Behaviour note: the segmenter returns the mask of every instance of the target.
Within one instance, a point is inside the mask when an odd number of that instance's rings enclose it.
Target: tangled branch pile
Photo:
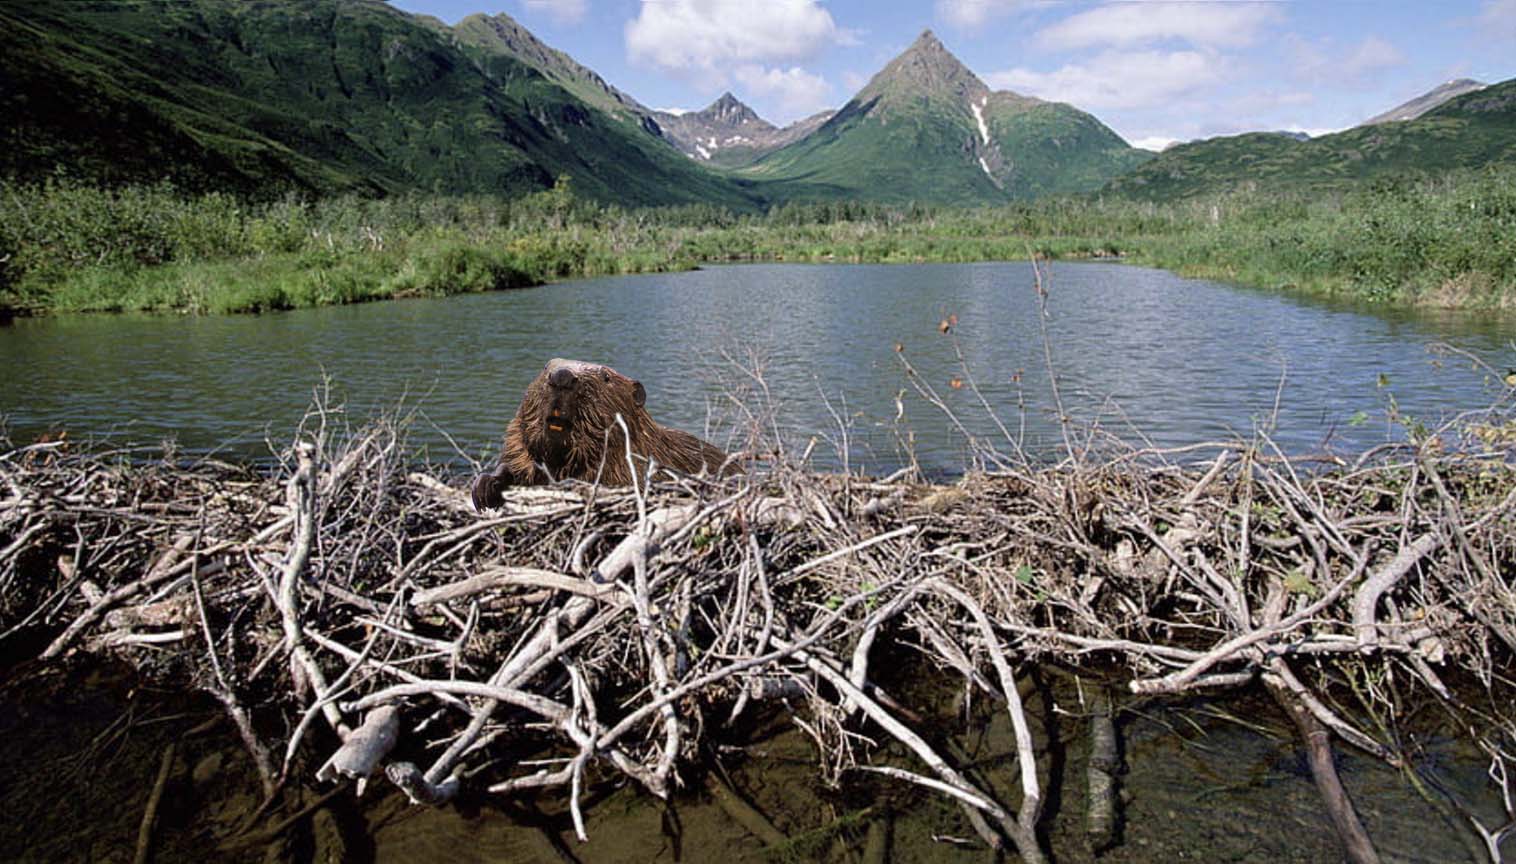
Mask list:
[[[1417,761],[1390,718],[1411,698],[1442,704],[1491,759],[1491,775],[1505,781],[1516,756],[1516,693],[1507,666],[1516,649],[1516,480],[1506,444],[1457,447],[1450,433],[1311,474],[1261,442],[1219,445],[1186,468],[1154,452],[973,474],[952,487],[809,473],[782,466],[722,481],[664,477],[647,489],[611,490],[576,484],[511,492],[504,510],[479,517],[459,490],[405,463],[402,424],[381,420],[359,430],[303,429],[273,477],[209,460],[185,465],[39,443],[0,454],[0,627],[50,634],[44,658],[79,651],[119,651],[145,670],[215,693],[233,718],[271,796],[286,783],[384,773],[416,802],[444,803],[466,783],[504,795],[563,786],[582,834],[581,791],[593,779],[622,774],[658,796],[669,796],[707,726],[783,700],[815,742],[824,777],[868,770],[952,796],[985,842],[1043,861],[1037,833],[1044,789],[1016,678],[1035,663],[1094,670],[1143,695],[1240,686],[1262,678],[1311,727],[1413,773]],[[1015,729],[1019,800],[999,801],[913,726],[913,712],[878,684],[870,662],[887,642],[907,647],[1004,707]],[[489,761],[491,749],[523,739],[557,751],[559,759],[538,770]],[[1501,832],[1464,811],[1497,860]],[[882,741],[902,744],[912,762],[877,759]]]

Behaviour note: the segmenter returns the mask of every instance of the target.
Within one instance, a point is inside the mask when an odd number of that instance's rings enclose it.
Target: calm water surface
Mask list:
[[[880,473],[902,464],[901,429],[913,430],[919,460],[931,470],[951,471],[964,466],[963,438],[912,390],[894,348],[896,342],[975,434],[998,434],[967,387],[954,391],[949,382],[962,374],[938,322],[956,313],[958,337],[974,378],[1013,432],[1019,427],[1018,390],[1024,394],[1027,447],[1049,453],[1057,442],[1031,270],[1025,262],[965,265],[746,265],[684,273],[588,280],[513,292],[235,317],[87,316],[18,321],[0,331],[0,411],[18,442],[51,428],[148,444],[168,437],[193,450],[224,448],[241,455],[267,455],[264,436],[284,444],[324,374],[357,420],[403,401],[425,412],[412,437],[436,459],[459,459],[449,436],[471,457],[491,453],[527,382],[554,356],[605,362],[645,383],[649,409],[658,420],[700,433],[723,404],[723,381],[743,376],[721,356],[760,356],[784,434],[795,447],[819,435],[818,461],[836,465],[835,425],[825,401],[852,423],[852,467]],[[1048,328],[1061,388],[1079,414],[1136,441],[1139,434],[1160,445],[1180,445],[1248,431],[1271,413],[1283,378],[1277,438],[1292,451],[1361,450],[1395,434],[1383,418],[1389,393],[1405,412],[1427,422],[1489,403],[1498,393],[1463,360],[1440,361],[1427,347],[1445,341],[1503,368],[1516,365],[1516,322],[1487,315],[1356,311],[1116,264],[1059,263],[1051,273]],[[903,391],[904,418],[896,426],[896,395]]]

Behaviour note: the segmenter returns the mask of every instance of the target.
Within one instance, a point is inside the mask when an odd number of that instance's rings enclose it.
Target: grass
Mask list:
[[[516,199],[406,195],[378,199],[344,196],[253,201],[223,194],[185,195],[168,184],[105,189],[56,178],[37,184],[0,184],[0,309],[21,314],[137,310],[196,313],[248,312],[515,288],[568,278],[688,269],[709,262],[758,261],[843,262],[958,262],[1113,255],[1190,275],[1380,303],[1496,308],[1516,306],[1516,168],[1494,168],[1431,180],[1385,180],[1337,195],[1236,194],[1169,205],[1066,197],[973,210],[840,202],[784,205],[757,216],[705,205],[629,210],[583,201],[566,181],[547,191]]]
[[[542,238],[529,238],[502,247],[471,246],[443,236],[404,243],[404,251],[311,251],[226,260],[173,262],[151,267],[91,266],[65,277],[46,295],[46,306],[26,308],[26,312],[167,311],[201,314],[260,312],[414,297],[470,293],[527,287],[563,278],[669,270],[679,265],[648,256],[587,260],[583,255],[546,248],[547,257],[532,251]]]
[[[1377,303],[1507,309],[1516,304],[1516,169],[1499,168],[1422,181],[1384,180],[1338,196],[1246,197],[1223,200],[1206,213],[1206,225],[1150,239],[1137,254],[1139,259],[1189,275],[1224,279],[1262,287],[1298,291]]]

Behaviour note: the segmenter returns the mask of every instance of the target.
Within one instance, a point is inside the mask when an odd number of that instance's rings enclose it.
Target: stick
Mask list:
[[[331,727],[343,738],[348,731],[335,704],[325,700],[328,688],[322,672],[303,644],[299,612],[299,592],[300,580],[314,544],[317,515],[314,454],[316,447],[308,442],[302,442],[296,446],[298,469],[289,482],[287,497],[296,516],[292,544],[282,570],[275,601],[280,613],[287,647],[290,652],[291,675],[299,690],[301,682],[308,684],[316,701],[323,703],[322,712]]]
[[[919,525],[908,525],[831,552],[809,561],[778,577],[776,581],[781,585],[793,581],[801,576],[830,562],[892,539],[915,534],[919,529]]]
[[[40,659],[49,659],[58,656],[80,633],[97,620],[109,609],[146,589],[178,576],[190,567],[192,561],[187,560],[166,569],[161,569],[142,578],[105,594],[65,629],[40,655]]]
[[[1281,706],[1294,722],[1305,746],[1313,778],[1338,836],[1344,845],[1349,860],[1355,864],[1377,864],[1380,860],[1372,843],[1363,827],[1341,782],[1333,762],[1329,732],[1308,708],[1284,685],[1271,683],[1269,689]]]
[[[259,740],[249,718],[232,693],[218,688],[214,688],[209,691],[223,706],[231,718],[260,778],[266,801],[272,800],[278,788],[275,771],[272,766],[272,758],[267,749]]]
[[[976,623],[997,673],[1014,730],[1023,798],[1015,821],[1003,820],[1002,825],[1014,840],[1018,851],[1029,864],[1043,860],[1036,834],[1036,826],[1041,810],[1042,801],[1036,768],[1035,753],[1021,698],[1008,662],[1000,648],[992,625],[981,607],[962,591],[939,581],[933,587],[952,598],[970,612]]]
[[[802,649],[794,649],[797,658],[861,708],[870,718],[922,759],[944,783],[954,789],[954,797],[993,816],[1003,825],[1015,824],[1012,816],[997,803],[982,794],[964,777],[944,761],[922,738],[892,716],[861,690],[852,686],[846,675]],[[1000,849],[1002,841],[992,833],[987,836],[981,831],[981,838],[993,848]],[[1024,858],[1037,864],[1043,861],[1040,851],[1033,846],[1030,857],[1018,847]],[[780,647],[794,647],[780,637],[775,636],[773,642]]]
[[[1113,721],[1109,695],[1102,686],[1096,693],[1090,718],[1091,750],[1086,770],[1087,792],[1087,810],[1085,832],[1086,845],[1091,853],[1097,853],[1109,847],[1116,839],[1117,810],[1116,777],[1120,767],[1115,726]]]
[[[161,799],[175,758],[177,743],[171,741],[164,749],[156,779],[147,801],[140,824],[133,858],[134,864],[145,864],[149,859],[152,838]]]
[[[1380,597],[1391,588],[1422,558],[1434,551],[1441,543],[1441,537],[1435,533],[1427,533],[1406,547],[1401,548],[1390,562],[1370,575],[1355,595],[1352,602],[1352,621],[1360,646],[1367,648],[1377,644],[1379,639],[1375,611]]]
[[[364,721],[316,772],[317,781],[326,781],[339,776],[357,779],[357,795],[362,796],[368,778],[377,768],[379,762],[388,755],[398,739],[400,719],[398,709],[387,705],[371,710]]]
[[[423,607],[461,599],[505,587],[530,587],[564,591],[594,598],[620,597],[629,602],[631,598],[613,584],[600,584],[550,571],[526,567],[494,567],[485,569],[473,577],[416,592],[410,601],[412,606]]]
[[[707,791],[724,812],[751,834],[756,837],[768,847],[777,847],[787,843],[789,839],[784,833],[775,827],[771,821],[755,808],[739,797],[714,770],[706,772],[705,787]]]

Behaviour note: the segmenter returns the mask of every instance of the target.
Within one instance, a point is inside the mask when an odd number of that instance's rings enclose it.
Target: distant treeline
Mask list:
[[[686,269],[705,263],[743,261],[940,262],[1120,256],[1145,264],[1258,286],[1397,303],[1491,308],[1516,306],[1516,168],[1494,168],[1436,179],[1378,181],[1349,192],[1327,195],[1249,193],[1169,204],[1064,197],[976,210],[852,203],[785,204],[759,216],[703,205],[634,210],[600,205],[575,196],[567,179],[547,191],[516,199],[426,196],[249,199],[221,193],[187,195],[167,184],[106,189],[55,178],[34,184],[0,183],[0,309],[22,314],[81,311],[244,312],[522,287],[566,278]]]

